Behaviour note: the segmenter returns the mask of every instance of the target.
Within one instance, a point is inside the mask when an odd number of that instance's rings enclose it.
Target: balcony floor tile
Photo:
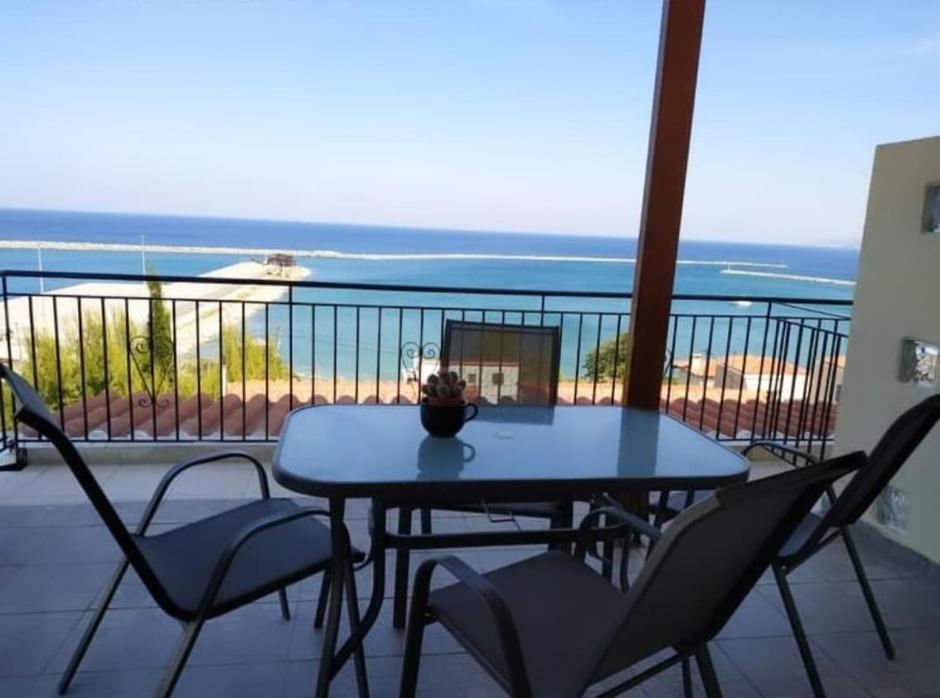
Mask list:
[[[52,698],[58,678],[91,615],[91,608],[118,560],[118,550],[64,467],[0,475],[0,695],[22,698]],[[899,653],[896,661],[885,660],[843,548],[834,544],[790,577],[805,622],[830,696],[900,697],[940,695],[940,588],[919,569],[874,544],[870,535],[857,539]],[[274,595],[206,625],[176,692],[177,696],[311,696],[317,672],[322,632],[311,627],[322,577],[316,576],[288,589],[293,620],[283,621]],[[126,577],[68,695],[94,698],[150,696],[182,633],[179,625],[160,611],[132,570]],[[765,576],[711,646],[725,696],[809,696],[809,687],[772,577]],[[434,625],[427,630],[419,686],[419,696],[476,698],[501,695],[497,685],[446,631]],[[244,502],[258,487],[250,470],[227,466],[195,476],[172,492],[154,522],[153,531],[165,530]],[[397,696],[405,636],[391,627],[394,553],[388,553],[384,594],[387,600],[365,647],[373,696]],[[131,526],[139,520],[146,500],[167,468],[158,466],[107,466],[98,472],[124,521]],[[539,552],[540,547],[486,548],[457,552],[473,567],[486,571]],[[435,531],[457,532],[513,526],[491,523],[479,515],[440,511],[434,515]],[[628,694],[661,697],[681,696],[681,675],[677,667]],[[368,547],[367,502],[349,502],[346,519],[355,544]],[[330,696],[355,696],[357,691],[351,666],[346,666],[337,679]],[[362,602],[371,594],[371,573],[358,574],[359,597]],[[631,550],[631,574],[642,568],[643,551]],[[412,553],[409,579],[418,564],[435,552]],[[435,586],[451,583],[444,571],[435,575]],[[302,505],[324,506],[322,499],[300,498]],[[397,527],[397,512],[389,512],[389,527]],[[695,670],[696,696],[705,695]],[[618,675],[589,694],[625,678]],[[523,526],[542,526],[545,522],[521,520]]]

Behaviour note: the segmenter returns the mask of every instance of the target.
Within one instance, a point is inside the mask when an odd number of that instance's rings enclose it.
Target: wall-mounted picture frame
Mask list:
[[[899,378],[902,382],[910,383],[916,387],[930,388],[936,385],[938,361],[940,357],[940,346],[935,344],[912,338],[904,338],[902,345],[901,362],[899,374]]]
[[[923,216],[923,232],[928,233],[940,233],[940,182],[934,182],[927,185],[926,189]]]

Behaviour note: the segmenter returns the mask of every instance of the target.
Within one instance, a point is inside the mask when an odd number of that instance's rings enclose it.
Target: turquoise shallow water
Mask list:
[[[335,256],[298,259],[311,270],[312,280],[351,283],[382,283],[481,288],[611,292],[628,292],[632,286],[636,240],[628,238],[419,230],[403,228],[176,217],[0,210],[0,240],[93,242],[131,245],[212,246],[330,251]],[[675,291],[684,294],[851,299],[857,264],[857,249],[687,241],[681,244]],[[310,308],[297,308],[291,325],[285,308],[271,307],[267,326],[285,357],[293,351],[295,372],[333,375],[333,345],[337,346],[336,372],[343,376],[378,374],[389,379],[398,371],[398,344],[408,341],[440,342],[440,328],[446,318],[482,319],[483,312],[427,312],[388,310],[363,310],[339,309],[334,327],[331,307],[322,306],[315,319]],[[114,252],[45,249],[40,256],[35,249],[0,249],[0,268],[57,271],[106,271],[139,273],[143,263],[163,274],[200,274],[250,257],[251,253],[205,254],[130,251]],[[543,322],[563,326],[562,372],[569,375],[579,371],[584,355],[595,343],[615,336],[623,303],[555,300],[548,303],[548,309],[590,311],[595,315],[549,314]],[[463,308],[538,309],[536,298],[508,298],[438,294],[372,294],[302,290],[295,299],[324,304],[346,302]],[[735,321],[719,320],[712,328],[701,322],[693,334],[690,322],[681,321],[676,328],[676,358],[711,347],[714,352],[760,351],[746,342],[744,318]],[[722,301],[674,304],[674,311],[736,315],[763,314],[764,305]],[[536,314],[488,312],[484,319],[495,322],[540,322]],[[38,291],[37,281],[18,281],[14,290]],[[263,331],[264,318],[257,314],[252,321],[254,331]],[[762,331],[762,321],[752,321],[752,338]],[[46,289],[73,283],[52,279]]]

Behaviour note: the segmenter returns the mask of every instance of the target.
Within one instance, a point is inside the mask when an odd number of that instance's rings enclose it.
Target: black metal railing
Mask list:
[[[560,404],[619,404],[629,342],[630,294],[336,283],[292,280],[273,276],[246,278],[1,271],[3,318],[0,357],[30,379],[71,437],[83,441],[267,441],[277,438],[286,412],[301,405],[331,403],[408,403],[418,401],[420,382],[438,363],[447,321],[558,327],[557,392]],[[663,373],[662,409],[720,439],[734,441],[770,438],[812,446],[826,443],[832,436],[852,301],[802,298],[675,295],[670,323],[669,350]],[[37,436],[13,421],[9,394],[0,393],[2,443],[33,441]],[[483,370],[477,377],[477,399],[512,403],[518,397],[505,385],[501,358],[497,396],[485,394]]]

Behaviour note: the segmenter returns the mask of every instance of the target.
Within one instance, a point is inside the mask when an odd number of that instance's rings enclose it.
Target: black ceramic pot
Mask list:
[[[455,405],[430,405],[425,397],[421,402],[420,409],[421,423],[431,436],[445,438],[455,436],[462,428],[465,423],[475,418],[478,412],[477,404],[469,403],[462,403]]]

